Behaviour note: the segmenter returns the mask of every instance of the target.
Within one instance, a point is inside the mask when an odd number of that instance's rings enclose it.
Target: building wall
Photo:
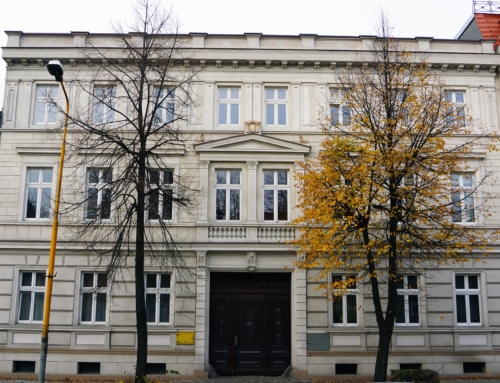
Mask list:
[[[215,271],[238,272],[292,272],[292,364],[298,376],[334,375],[337,364],[356,363],[359,376],[373,373],[377,343],[377,329],[368,290],[360,287],[358,294],[358,324],[354,326],[333,326],[332,303],[314,278],[318,270],[294,270],[295,254],[285,242],[296,235],[295,229],[281,222],[269,223],[263,221],[262,170],[287,170],[290,178],[289,191],[290,220],[296,217],[297,192],[293,185],[293,175],[298,169],[295,161],[316,156],[323,136],[317,126],[328,106],[328,89],[336,83],[333,69],[343,71],[351,65],[360,65],[359,54],[370,49],[373,36],[347,37],[305,35],[295,36],[263,36],[257,33],[238,36],[185,35],[190,58],[188,64],[202,69],[192,87],[197,103],[186,131],[187,140],[184,153],[169,158],[169,163],[201,190],[197,208],[190,212],[178,211],[171,229],[181,244],[188,271],[185,283],[174,277],[171,324],[149,327],[149,363],[162,363],[186,376],[208,370],[208,319],[210,295],[210,273]],[[71,76],[91,74],[94,69],[79,57],[79,46],[87,35],[80,33],[50,35],[10,33],[2,58],[8,62],[0,146],[0,373],[12,372],[12,360],[37,361],[41,323],[18,323],[21,271],[44,271],[47,266],[51,226],[48,220],[24,221],[26,168],[31,167],[52,167],[55,175],[59,151],[59,135],[34,122],[36,86],[54,84],[44,66],[50,58],[61,57],[74,110],[86,104]],[[424,368],[440,369],[443,374],[461,374],[464,362],[486,362],[486,373],[497,374],[500,342],[500,307],[498,289],[500,262],[496,252],[484,262],[460,264],[439,268],[432,277],[420,281],[423,287],[420,297],[420,326],[396,326],[389,368],[398,368],[400,363],[421,363]],[[101,374],[133,374],[134,355],[136,344],[133,282],[131,274],[125,274],[123,283],[112,292],[106,323],[101,325],[80,325],[81,273],[98,270],[95,257],[86,253],[81,245],[72,241],[69,229],[75,217],[65,216],[61,222],[52,308],[48,374],[77,374],[78,362],[101,362]],[[496,130],[499,125],[497,59],[491,43],[414,38],[401,41],[411,50],[428,58],[432,70],[439,73],[452,90],[464,92],[469,114],[478,122]],[[242,210],[239,224],[216,222],[214,214],[215,170],[240,168]],[[479,274],[482,325],[465,327],[456,325],[453,290],[455,273]],[[239,125],[229,127],[217,125],[217,88],[231,86],[240,88]],[[287,124],[283,127],[265,126],[265,88],[278,87],[287,90]],[[65,175],[63,186],[67,198],[78,198],[84,189],[84,169]],[[484,222],[488,227],[498,228],[500,220],[497,203],[494,198],[483,207],[491,214]],[[496,171],[499,153],[491,153],[472,163]],[[178,345],[176,335],[182,331],[195,331],[195,345]],[[110,35],[89,35],[95,45],[105,47],[114,44]],[[261,134],[245,134],[245,121],[261,122]],[[483,187],[483,192],[497,193],[493,177]],[[148,259],[147,271],[159,271],[159,265]],[[52,194],[56,188],[53,175]],[[63,106],[61,95],[57,102]]]

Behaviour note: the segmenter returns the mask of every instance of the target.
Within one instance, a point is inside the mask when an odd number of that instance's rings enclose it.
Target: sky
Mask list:
[[[472,13],[472,0],[250,0],[161,0],[167,8],[171,7],[180,22],[182,32],[198,32],[232,34],[242,34],[246,32],[259,32],[265,34],[276,34],[297,35],[301,33],[312,33],[322,35],[332,35],[353,36],[374,34],[375,17],[382,7],[386,10],[395,28],[395,37],[410,37],[421,36],[453,39]],[[112,22],[126,23],[133,16],[131,11],[134,0],[0,0],[0,48],[6,45],[7,37],[3,31],[12,30],[27,32],[50,32],[67,33],[71,31],[112,32]],[[5,62],[0,59],[0,105],[3,104],[5,73]]]

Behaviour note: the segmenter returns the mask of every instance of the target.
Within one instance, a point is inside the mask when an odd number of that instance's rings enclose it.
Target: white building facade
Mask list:
[[[337,305],[328,300],[311,277],[313,272],[294,268],[297,255],[286,242],[298,234],[288,223],[298,215],[294,173],[299,171],[297,161],[316,156],[323,138],[318,122],[318,112],[337,107],[331,95],[336,82],[332,69],[345,70],[362,65],[362,53],[370,50],[374,36],[342,37],[309,35],[269,36],[251,32],[243,35],[213,35],[194,33],[184,36],[189,58],[183,65],[201,68],[192,86],[197,101],[188,126],[191,139],[184,148],[167,156],[175,174],[190,171],[201,191],[195,214],[174,210],[167,213],[192,276],[181,282],[174,270],[160,270],[150,263],[146,266],[146,293],[157,305],[148,328],[148,361],[152,372],[171,368],[186,376],[205,376],[211,364],[220,375],[278,375],[291,365],[296,377],[321,377],[344,374],[373,375],[378,336],[370,298],[353,288]],[[60,59],[67,72],[92,71],[92,63],[80,57],[80,47],[88,37],[100,48],[112,44],[112,36],[79,32],[64,34],[33,34],[11,31],[2,57],[8,63],[0,139],[0,373],[37,373],[45,277],[51,230],[50,202],[54,195],[60,146],[58,137],[46,131],[61,118],[46,99],[48,94],[63,108],[62,90],[44,68],[50,59]],[[497,250],[483,262],[470,262],[441,268],[430,278],[419,280],[420,290],[410,274],[400,292],[407,310],[395,327],[389,368],[419,367],[435,369],[448,376],[473,372],[500,375],[500,259]],[[134,374],[136,342],[133,279],[124,280],[124,289],[109,291],[92,254],[87,254],[69,238],[63,218],[57,255],[46,373],[70,375],[93,373],[120,376]],[[490,128],[499,129],[497,67],[500,63],[492,41],[437,40],[425,37],[401,40],[411,51],[428,56],[430,70],[440,73],[456,103],[463,104],[473,119]],[[496,153],[487,153],[471,159],[472,166],[495,170],[500,163]],[[500,213],[494,201],[485,206],[489,210],[484,225],[493,229],[500,227]],[[76,85],[66,76],[70,99],[76,99]],[[494,192],[499,188],[491,180],[482,186],[484,192]],[[94,169],[96,183],[107,179],[102,169]],[[169,175],[164,173],[162,183],[168,184]],[[333,269],[331,278],[339,278]],[[182,295],[188,289],[193,295]]]

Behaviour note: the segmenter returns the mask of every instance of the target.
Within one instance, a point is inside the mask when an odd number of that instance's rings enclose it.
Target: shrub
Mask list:
[[[440,383],[440,377],[438,372],[433,370],[425,369],[418,369],[420,370],[412,369],[407,369],[403,370],[391,370],[391,381],[405,382],[424,383]]]

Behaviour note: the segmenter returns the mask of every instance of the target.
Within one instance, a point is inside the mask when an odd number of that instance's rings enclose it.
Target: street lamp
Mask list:
[[[48,71],[62,87],[66,101],[66,106],[65,121],[63,133],[58,172],[55,200],[54,212],[52,228],[52,232],[48,266],[46,274],[47,279],[46,284],[43,321],[41,341],[40,363],[39,370],[39,383],[44,383],[45,379],[46,362],[47,358],[50,311],[54,273],[55,257],[57,241],[58,223],[60,197],[65,150],[66,136],[68,122],[69,104],[69,100],[63,82],[63,69],[59,60],[51,60],[47,66]]]

